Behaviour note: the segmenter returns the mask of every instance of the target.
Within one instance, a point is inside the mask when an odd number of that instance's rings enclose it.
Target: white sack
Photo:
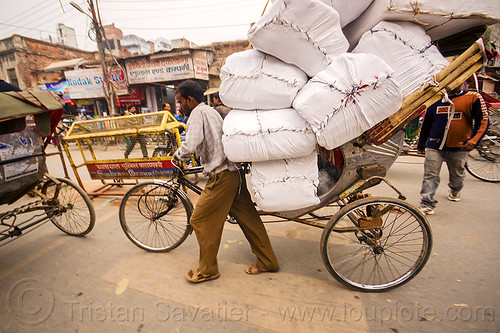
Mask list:
[[[328,66],[334,57],[347,51],[348,43],[342,32],[338,13],[332,8],[319,0],[278,0],[271,5],[269,9],[248,32],[248,38],[255,49],[272,55],[285,62],[296,65],[311,77]]]
[[[342,27],[346,26],[346,25],[354,20],[360,16],[372,2],[374,0],[319,0],[335,9],[338,13],[340,17],[340,23]]]
[[[219,92],[221,99],[226,106],[239,109],[270,109],[289,108],[298,91],[304,86],[308,79],[307,75],[297,67],[293,65],[285,63],[278,59],[270,55],[254,50],[248,50],[242,52],[234,53],[227,58],[224,66],[222,66],[220,75],[221,81]]]
[[[344,28],[344,33],[353,49],[363,34],[382,21],[404,21],[417,23],[419,21],[425,24],[424,28],[433,41],[439,39],[458,33],[472,27],[483,25],[488,25],[496,23],[500,18],[500,8],[498,0],[482,0],[478,1],[464,0],[420,0],[416,1],[402,0],[374,0],[370,6],[365,10],[363,14]]]
[[[317,155],[314,151],[312,154],[304,157],[287,160],[280,160],[252,163],[251,176],[251,183],[255,201],[259,207],[264,210],[273,212],[295,210],[319,204],[320,201],[317,195],[317,187],[319,183],[318,176]]]
[[[299,93],[294,101],[293,106],[302,117],[307,120],[315,132],[319,145],[329,149],[335,148],[357,137],[381,121],[394,113],[400,108],[402,101],[401,93],[395,80],[390,77],[392,71],[386,63],[374,55],[362,54],[344,54],[336,59],[323,71],[319,73],[309,81]]]
[[[223,134],[222,141],[225,153],[229,160],[235,162],[253,162],[298,157],[309,155],[315,149],[316,143],[316,138],[310,127],[305,120],[301,118],[295,110],[291,108],[286,109],[270,110],[255,110],[253,111],[233,109],[226,117],[223,124]]]
[[[394,71],[393,77],[399,84],[403,94],[403,98],[405,98],[431,80],[438,73],[449,65],[449,62],[441,55],[436,47],[431,44],[430,37],[426,35],[424,28],[416,24],[408,22],[381,22],[363,35],[353,53],[367,53],[376,55],[389,64]]]

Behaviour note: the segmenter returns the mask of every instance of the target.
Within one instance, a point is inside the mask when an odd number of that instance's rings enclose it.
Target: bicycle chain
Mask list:
[[[0,214],[0,224],[5,225],[3,221],[12,217],[13,215],[14,217],[18,214],[21,214],[30,212],[41,209],[49,208],[48,202],[49,200],[42,199],[44,200],[39,200],[31,202],[25,205],[19,207],[7,212]],[[43,207],[45,205],[48,207]]]

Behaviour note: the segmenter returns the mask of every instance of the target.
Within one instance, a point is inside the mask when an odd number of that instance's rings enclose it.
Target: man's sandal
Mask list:
[[[185,277],[189,282],[196,283],[204,282],[217,279],[220,275],[219,273],[211,275],[202,274],[197,267],[188,271],[185,275]]]
[[[246,273],[252,275],[258,274],[266,272],[276,272],[279,270],[277,269],[266,269],[261,267],[256,263],[252,263],[254,264],[249,265],[245,270]]]

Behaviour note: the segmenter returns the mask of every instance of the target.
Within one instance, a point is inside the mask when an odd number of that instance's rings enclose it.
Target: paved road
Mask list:
[[[434,237],[434,247],[428,263],[417,277],[402,287],[384,293],[364,293],[352,291],[341,285],[328,274],[320,258],[319,245],[322,230],[291,222],[266,224],[281,265],[281,272],[256,276],[245,275],[244,269],[254,258],[240,230],[234,225],[226,224],[219,256],[221,279],[198,285],[189,284],[182,275],[197,264],[198,249],[194,234],[172,252],[161,254],[147,253],[129,242],[119,226],[118,213],[119,200],[109,202],[107,197],[93,199],[97,215],[96,227],[87,237],[77,238],[64,235],[50,223],[0,249],[0,332],[293,332],[498,332],[500,328],[499,244],[498,240],[500,215],[499,184],[484,183],[468,176],[462,195],[463,200],[457,203],[446,200],[447,190],[444,181],[437,194],[439,202],[435,215],[429,217]],[[409,203],[418,205],[423,159],[416,157],[400,157],[390,171],[387,178],[408,197]],[[53,156],[48,166],[52,173],[61,174],[60,162]],[[373,193],[392,197],[392,191],[380,184]]]

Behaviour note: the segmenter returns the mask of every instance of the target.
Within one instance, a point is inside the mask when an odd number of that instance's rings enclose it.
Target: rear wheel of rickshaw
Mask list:
[[[56,178],[61,184],[59,193],[54,202],[50,204],[51,208],[47,208],[45,211],[52,223],[65,233],[75,236],[83,236],[89,233],[93,228],[95,224],[95,211],[91,201],[87,194],[77,185],[71,181],[65,178]],[[42,186],[41,192],[46,195],[49,199],[54,197],[56,186],[55,181],[49,180]]]
[[[120,223],[122,228],[129,240],[137,246],[147,251],[154,252],[167,252],[179,246],[187,237],[191,231],[191,227],[189,222],[193,208],[191,203],[185,193],[179,190],[172,189],[170,185],[148,182],[139,184],[130,189],[125,195],[121,203],[119,213]]]
[[[332,276],[341,283],[356,290],[376,292],[391,289],[404,284],[418,274],[428,260],[432,246],[432,235],[431,230],[424,216],[415,208],[401,200],[390,198],[370,197],[355,201],[343,207],[329,222],[323,232],[321,242],[321,251],[323,262]]]

